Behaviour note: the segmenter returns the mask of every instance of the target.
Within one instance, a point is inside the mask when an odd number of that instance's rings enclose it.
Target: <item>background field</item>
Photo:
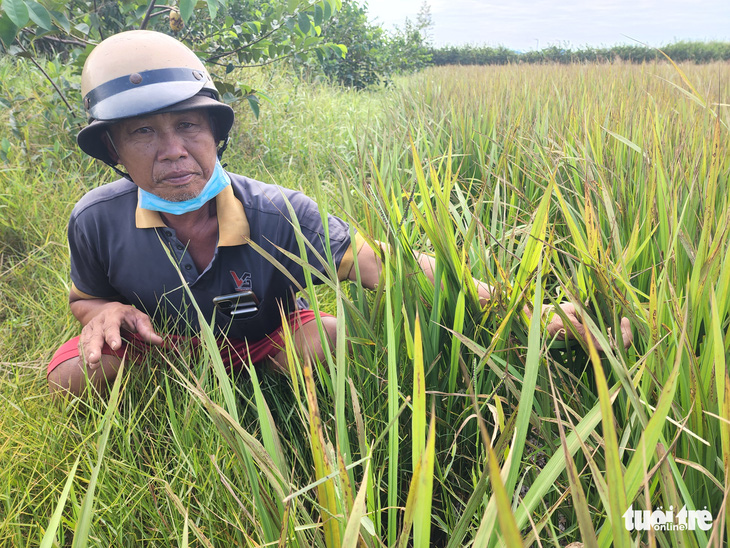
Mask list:
[[[727,534],[727,468],[730,464],[730,384],[726,367],[730,298],[727,122],[728,65],[526,65],[430,68],[377,92],[361,93],[308,84],[272,70],[240,75],[270,95],[257,121],[242,105],[227,157],[228,169],[309,192],[326,209],[348,218],[364,235],[392,245],[378,292],[366,292],[328,280],[307,295],[313,304],[339,314],[341,335],[328,366],[300,363],[288,379],[264,373],[230,381],[214,353],[154,358],[125,375],[110,400],[53,405],[46,393],[44,368],[55,348],[78,330],[65,302],[69,288],[65,225],[74,202],[88,189],[113,178],[109,170],[81,157],[73,142],[79,121],[56,105],[50,85],[20,59],[0,66],[0,335],[0,546],[89,544],[95,546],[356,546],[416,546],[569,545],[724,545]],[[607,351],[602,354],[547,339],[536,313],[529,319],[521,309],[569,300],[586,307],[584,319]],[[708,509],[714,519],[711,530],[628,532],[621,516],[628,509]],[[413,251],[433,252],[439,265],[435,289],[417,272]],[[608,342],[620,316],[631,318],[635,340],[626,352]],[[468,281],[472,275],[497,287],[493,306],[481,311]],[[49,62],[45,68],[73,98],[76,84],[64,67]]]

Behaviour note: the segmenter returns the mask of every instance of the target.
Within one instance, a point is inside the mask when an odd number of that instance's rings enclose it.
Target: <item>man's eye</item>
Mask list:
[[[152,132],[152,128],[144,126],[146,127],[144,127],[136,128],[133,132],[133,133],[141,135],[147,134]]]
[[[181,122],[178,127],[182,130],[192,130],[198,127],[197,126],[196,124],[192,122]]]

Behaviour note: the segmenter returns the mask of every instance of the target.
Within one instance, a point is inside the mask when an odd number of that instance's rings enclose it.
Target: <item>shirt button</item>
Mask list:
[[[192,265],[188,264],[186,264],[185,267],[185,269],[189,271],[190,270],[192,269]]]
[[[168,230],[167,230],[164,232],[167,237],[171,237],[172,236],[172,232]]]
[[[184,248],[185,247],[181,244],[177,244],[176,246],[178,250],[183,250]]]

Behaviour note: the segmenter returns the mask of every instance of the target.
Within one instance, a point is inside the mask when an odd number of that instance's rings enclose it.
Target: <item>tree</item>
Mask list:
[[[390,71],[394,73],[406,73],[419,70],[431,64],[431,53],[422,29],[416,24],[411,23],[410,19],[406,18],[403,28],[398,27],[389,35],[386,62]]]
[[[267,64],[288,57],[313,53],[323,56],[342,56],[345,48],[324,41],[321,34],[322,26],[341,8],[341,0],[290,0],[286,3],[257,0],[230,3],[226,0],[180,0],[177,6],[157,5],[155,0],[129,0],[122,2],[98,0],[76,0],[70,3],[48,0],[46,7],[33,0],[2,0],[0,11],[0,43],[5,54],[28,57],[41,70],[35,56],[54,53],[70,60],[80,72],[84,60],[95,44],[109,35],[124,30],[149,28],[174,35],[189,45],[207,64],[222,68],[212,74],[228,74],[238,67]],[[248,87],[227,83],[221,78],[216,84],[222,92],[225,100],[231,101],[247,96],[256,113],[258,104]],[[60,89],[56,88],[69,109],[73,110]]]
[[[407,18],[402,29],[397,26],[393,32],[385,32],[381,27],[369,22],[367,14],[367,3],[360,4],[357,0],[344,0],[341,11],[329,21],[322,33],[328,40],[345,45],[348,51],[344,58],[330,56],[319,61],[320,68],[327,77],[345,86],[361,89],[376,85],[388,84],[392,75],[421,69],[430,64],[430,59],[428,30],[432,25],[429,2],[423,3],[415,25]]]
[[[386,35],[381,27],[368,23],[366,6],[361,6],[354,0],[343,0],[342,8],[328,23],[322,33],[329,41],[339,43],[346,47],[346,56],[330,55],[321,57],[318,64],[326,77],[344,86],[360,89],[379,84],[387,78],[385,58]]]
[[[420,33],[424,44],[428,47],[432,47],[432,41],[431,30],[434,25],[431,11],[431,7],[428,1],[424,0],[419,10],[416,20],[416,28]]]

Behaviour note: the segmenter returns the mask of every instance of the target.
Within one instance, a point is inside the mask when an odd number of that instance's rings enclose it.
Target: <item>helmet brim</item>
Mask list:
[[[166,107],[148,112],[138,114],[144,116],[197,109],[207,109],[214,120],[214,133],[217,141],[225,141],[232,127],[235,117],[233,109],[228,105],[217,100],[207,95],[200,94]],[[103,133],[112,125],[127,118],[104,120],[94,120],[77,134],[77,144],[87,154],[95,158],[99,159],[112,166],[118,164],[112,158],[102,138]]]

